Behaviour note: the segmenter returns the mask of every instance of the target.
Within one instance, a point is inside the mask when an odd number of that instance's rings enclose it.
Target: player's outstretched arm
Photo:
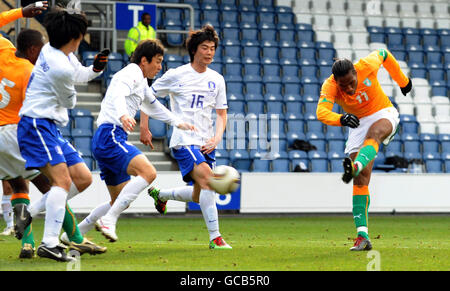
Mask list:
[[[383,49],[378,50],[379,54],[383,59],[383,66],[388,72],[394,81],[399,85],[404,96],[411,91],[412,87],[412,83],[411,79],[406,76],[401,69],[399,64],[395,57],[387,49]]]

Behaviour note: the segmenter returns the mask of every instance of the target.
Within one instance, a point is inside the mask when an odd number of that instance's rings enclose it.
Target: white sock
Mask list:
[[[184,187],[179,187],[175,188],[160,190],[159,197],[161,201],[173,200],[185,202],[190,202],[194,200],[192,199],[193,193],[193,186],[182,186]]]
[[[38,200],[32,203],[28,208],[28,209],[30,213],[33,218],[37,216],[40,213],[45,211],[46,207],[46,203],[49,191],[45,194]]]
[[[217,237],[221,236],[219,230],[218,213],[216,203],[216,193],[211,190],[206,190],[202,189],[200,193],[200,207],[207,227],[211,241]]]
[[[67,200],[69,200],[76,196],[76,195],[80,193],[75,184],[72,181],[71,185],[67,198]]]
[[[135,176],[124,187],[120,193],[110,209],[105,216],[105,219],[115,223],[122,212],[129,207],[129,206],[138,196],[149,184],[145,179],[139,176]]]
[[[65,214],[66,199],[68,194],[66,190],[60,187],[56,186],[52,186],[49,192],[47,193],[46,210],[44,234],[42,241],[46,246],[50,248],[54,247],[59,244],[59,236],[63,222]]]
[[[81,233],[84,235],[94,227],[96,221],[107,213],[111,207],[110,203],[109,201],[105,203],[98,206],[94,209],[91,212],[83,221],[78,224],[78,227]]]
[[[3,195],[2,201],[1,202],[1,206],[3,214],[4,219],[6,223],[7,228],[9,228],[13,227],[13,211],[11,203],[11,195]]]

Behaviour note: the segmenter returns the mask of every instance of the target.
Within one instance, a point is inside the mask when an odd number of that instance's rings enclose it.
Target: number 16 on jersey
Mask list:
[[[191,108],[203,108],[203,100],[204,96],[202,95],[200,95],[192,94],[193,100],[192,98]]]

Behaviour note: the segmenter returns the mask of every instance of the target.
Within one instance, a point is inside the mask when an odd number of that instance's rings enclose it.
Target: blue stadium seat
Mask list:
[[[385,43],[386,39],[386,37],[384,33],[370,33],[369,37],[369,41],[371,42],[380,43]]]
[[[263,84],[259,82],[255,82],[253,83],[248,83],[245,85],[246,91],[246,98],[247,100],[251,99],[256,100],[263,100]]]
[[[229,46],[224,46],[224,48],[223,52],[224,56],[237,58],[241,58],[241,46],[237,45],[231,45]]]
[[[274,114],[283,114],[284,112],[284,103],[281,101],[270,101],[266,102],[267,113]]]
[[[216,166],[224,165],[228,166],[230,164],[230,160],[227,158],[216,158]]]
[[[318,73],[318,69],[317,66],[303,66],[301,69],[301,74],[302,78],[306,78],[305,77],[317,80]]]
[[[271,165],[272,163],[272,172],[290,172],[290,162],[288,158],[279,158],[272,160]]]
[[[167,42],[169,46],[179,46],[183,45],[184,41],[184,35],[180,33],[181,34],[173,33],[168,33],[166,39]],[[184,28],[185,27],[173,25],[175,26],[166,26],[165,28],[169,30],[184,30]]]
[[[264,101],[249,100],[248,102],[247,100],[247,113],[261,114],[265,113],[264,107],[265,103]]]
[[[287,128],[288,132],[295,132],[304,133],[305,129],[305,121],[303,120],[287,120]]]
[[[243,94],[244,92],[243,93],[244,86],[242,82],[227,82],[227,93],[230,94]]]
[[[245,101],[231,100],[229,101],[228,102],[228,112],[231,113],[245,113]]]
[[[308,101],[304,102],[304,112],[307,113],[315,113],[317,109],[317,102],[313,101]]]
[[[244,57],[248,57],[253,59],[258,63],[260,62],[261,52],[261,51],[260,47],[256,46],[244,46],[242,51]]]
[[[420,35],[418,34],[406,34],[405,37],[405,44],[408,45],[421,45],[421,41],[422,39]]]
[[[238,28],[225,28],[223,29],[222,30],[222,35],[224,40],[240,40],[240,33]]]
[[[437,153],[438,152],[432,153],[428,152],[430,153],[425,153],[423,154],[423,158],[427,172],[430,173],[442,173],[443,171],[443,163],[441,159],[441,154]]]
[[[310,100],[313,100],[318,101],[320,93],[320,86],[319,84],[314,82],[315,83],[304,83],[303,86],[303,94],[305,98],[307,97],[311,97],[312,99]],[[305,82],[304,78],[302,76],[302,80]]]
[[[406,122],[401,122],[401,126],[403,134],[404,133],[418,133],[419,125],[420,124],[416,121],[404,121]]]
[[[311,172],[328,172],[328,160],[326,159],[311,159],[310,162],[311,168]]]
[[[270,172],[270,160],[257,159],[253,159],[253,163],[252,168],[253,166],[253,172]]]
[[[301,102],[295,101],[287,101],[286,103],[285,101],[286,113],[289,113],[300,114],[304,111],[302,109],[303,105]]]
[[[263,67],[263,82],[265,83],[272,82],[276,82],[281,83],[281,69],[279,65],[275,65],[275,64],[270,65],[264,64]]]
[[[269,82],[270,78],[269,80],[266,80],[265,88],[265,92],[264,99],[267,101],[283,101],[282,90],[283,87],[281,83],[277,82]]]
[[[208,67],[213,70],[219,73],[219,74],[223,74],[223,65],[220,63],[212,62],[214,63],[211,63]]]
[[[345,148],[346,141],[344,140],[329,140],[328,143],[328,151],[331,152],[344,152]]]
[[[265,29],[260,31],[260,40],[263,41],[278,41],[277,38],[277,30],[275,29]]]
[[[439,152],[440,145],[439,141],[435,140],[422,140],[421,138],[421,141],[423,152]]]
[[[386,151],[398,152],[402,152],[402,141],[397,139],[393,139],[389,144],[386,149]]]
[[[289,84],[284,84],[284,94],[287,95],[300,95],[302,87],[301,84],[297,83],[287,83]],[[295,70],[294,71],[295,73]]]
[[[432,83],[437,81],[440,82],[440,81],[445,82],[445,71],[442,69],[434,69],[430,68],[429,70],[428,68],[429,78],[429,82]]]
[[[251,165],[251,161],[249,157],[249,154],[247,150],[231,150],[229,154],[231,163],[238,171],[244,170],[242,171],[247,171],[249,170]]]
[[[323,132],[323,123],[321,121],[315,120],[306,120],[306,125],[307,131],[316,132]]]
[[[242,39],[243,41],[250,40],[254,41],[259,39],[258,34],[258,30],[256,29],[242,29]]]

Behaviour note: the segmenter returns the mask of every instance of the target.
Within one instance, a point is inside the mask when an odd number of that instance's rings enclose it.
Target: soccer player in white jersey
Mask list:
[[[139,149],[127,142],[128,133],[132,131],[136,123],[133,117],[139,109],[155,118],[170,124],[181,130],[193,130],[194,126],[184,122],[162,105],[151,92],[147,82],[147,78],[152,79],[160,71],[164,53],[164,48],[158,40],[147,40],[140,43],[132,55],[131,63],[114,75],[103,100],[97,122],[98,129],[94,135],[92,142],[93,154],[101,171],[101,178],[105,181],[112,200],[97,207],[79,226],[82,233],[86,232],[95,224],[105,237],[114,243],[118,238],[115,231],[118,218],[121,214],[156,177],[156,170]]]
[[[225,81],[222,75],[208,68],[212,61],[219,41],[217,34],[212,26],[206,25],[200,30],[192,32],[187,41],[187,47],[191,62],[175,69],[171,69],[153,83],[151,89],[155,95],[161,97],[169,95],[170,97],[172,111],[186,121],[194,124],[198,131],[193,132],[184,132],[175,128],[171,137],[170,144],[173,154],[177,161],[184,181],[188,183],[193,181],[193,186],[188,186],[175,189],[161,190],[150,188],[149,193],[155,200],[155,206],[160,213],[166,213],[166,203],[169,199],[187,202],[192,201],[199,203],[210,237],[209,248],[214,249],[232,249],[224,240],[219,232],[218,213],[216,203],[216,194],[209,186],[209,179],[212,175],[212,169],[215,165],[215,149],[221,140],[227,123],[227,105]],[[148,128],[148,116],[141,114],[141,141],[150,145],[151,137]],[[213,130],[212,109],[217,112],[216,131]]]
[[[37,250],[37,255],[59,261],[69,261],[74,260],[64,252],[65,247],[60,245],[58,236],[64,219],[66,207],[66,199],[70,198],[87,188],[92,183],[92,175],[81,157],[71,144],[63,138],[57,126],[65,126],[68,122],[68,109],[74,107],[76,103],[76,97],[75,84],[89,81],[100,75],[106,65],[108,51],[103,52],[97,56],[92,67],[83,67],[74,54],[87,30],[87,19],[81,11],[57,8],[47,14],[44,23],[50,42],[43,46],[31,75],[25,95],[23,105],[19,113],[21,119],[18,125],[17,134],[20,151],[26,162],[24,166],[28,169],[39,169],[49,180],[51,184],[51,190],[44,196],[46,213],[43,239]]]

